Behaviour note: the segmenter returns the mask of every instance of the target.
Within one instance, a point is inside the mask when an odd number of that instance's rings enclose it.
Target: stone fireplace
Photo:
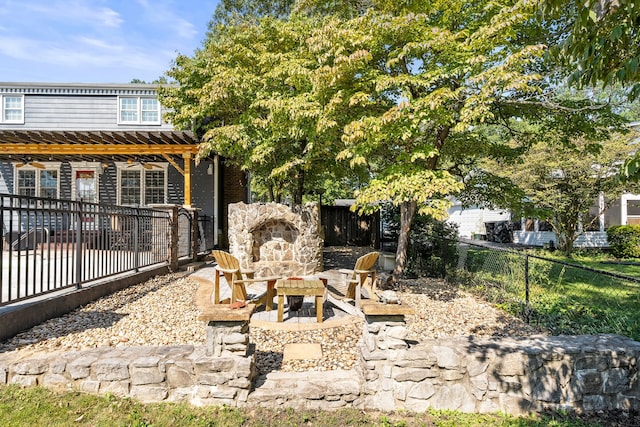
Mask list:
[[[323,241],[319,207],[317,203],[291,207],[277,203],[255,204],[240,203],[229,204],[229,249],[231,254],[237,257],[242,268],[254,270],[257,276],[275,275],[285,277],[308,275],[321,271]]]

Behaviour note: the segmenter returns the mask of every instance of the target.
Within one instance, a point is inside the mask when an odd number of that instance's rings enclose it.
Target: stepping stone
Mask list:
[[[322,358],[322,352],[321,345],[316,343],[295,343],[293,344],[286,344],[284,349],[283,356],[283,360],[297,360],[320,359]]]

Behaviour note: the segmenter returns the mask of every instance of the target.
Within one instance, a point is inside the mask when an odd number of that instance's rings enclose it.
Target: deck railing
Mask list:
[[[0,306],[72,287],[78,287],[96,280],[146,267],[169,262],[172,220],[169,212],[156,209],[107,205],[73,201],[0,194],[0,209],[2,221],[2,243],[0,247]]]

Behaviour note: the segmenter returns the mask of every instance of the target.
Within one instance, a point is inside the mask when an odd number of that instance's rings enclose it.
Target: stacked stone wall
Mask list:
[[[611,335],[516,338],[452,338],[415,342],[407,340],[404,314],[393,314],[393,308],[384,307],[384,315],[367,315],[360,344],[362,359],[358,369],[343,371],[291,373],[272,372],[264,376],[256,376],[255,358],[249,342],[249,319],[254,307],[250,305],[244,309],[232,310],[225,306],[216,306],[199,317],[207,322],[207,346],[190,346],[102,348],[21,359],[13,353],[0,354],[0,383],[99,393],[110,393],[147,402],[172,401],[189,402],[195,405],[260,406],[278,408],[332,409],[350,407],[368,410],[394,411],[403,410],[422,412],[430,408],[484,413],[500,411],[517,414],[548,409],[575,410],[589,412],[614,409],[640,410],[640,379],[638,373],[639,343],[623,337]]]
[[[545,337],[515,339],[511,338],[465,338],[430,340],[418,343],[404,342],[405,333],[402,316],[367,316],[363,333],[361,370],[366,381],[364,404],[367,408],[389,411],[403,409],[420,412],[431,408],[483,413],[500,411],[517,414],[547,409],[591,411],[618,409],[640,409],[640,381],[637,363],[640,352],[640,343],[615,335]]]
[[[215,356],[208,355],[204,347],[182,346],[164,347],[125,347],[121,349],[102,348],[10,362],[0,362],[0,383],[27,386],[42,386],[53,389],[82,391],[97,394],[109,393],[123,397],[129,397],[145,402],[171,401],[176,402],[189,402],[196,405],[210,404],[235,406],[247,400],[252,381],[255,374],[253,357]]]

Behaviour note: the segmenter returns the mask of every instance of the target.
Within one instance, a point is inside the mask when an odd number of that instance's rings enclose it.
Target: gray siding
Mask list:
[[[203,161],[196,167],[192,162],[191,177],[191,184],[192,204],[201,210],[202,215],[213,216],[214,209],[213,190],[213,176],[207,175],[207,169],[210,163]],[[170,166],[168,169],[168,186],[167,203],[174,204],[182,205],[184,202],[184,177],[174,168]],[[184,167],[184,161],[178,161],[179,166]]]
[[[12,194],[13,193],[14,177],[13,173],[14,169],[10,163],[0,163],[0,181],[3,185],[0,188],[0,192]]]
[[[196,168],[192,169],[192,204],[201,209],[200,215],[206,216],[212,218],[214,214],[214,176],[207,173],[208,166],[213,163],[206,161],[202,161]]]
[[[184,202],[184,178],[174,167],[169,167],[168,170],[167,180],[168,184],[167,193],[167,203],[172,204],[182,205]]]
[[[113,205],[117,204],[117,168],[112,164],[107,168],[105,169],[103,174],[100,175],[99,182],[99,199],[100,203]]]
[[[45,130],[96,130],[107,131],[130,130],[149,131],[172,130],[172,126],[166,122],[160,125],[121,125],[117,124],[118,114],[118,99],[116,95],[104,96],[60,95],[32,95],[26,94],[24,102],[25,113],[24,124],[1,124],[0,129]]]

